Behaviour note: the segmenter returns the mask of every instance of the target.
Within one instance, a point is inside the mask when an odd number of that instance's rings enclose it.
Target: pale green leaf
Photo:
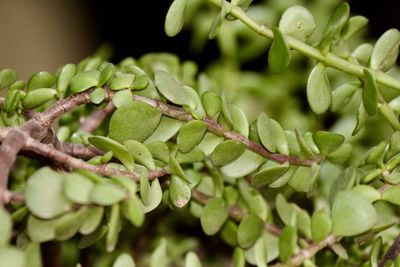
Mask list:
[[[165,22],[164,26],[166,34],[171,37],[175,36],[176,35],[180,32],[182,28],[184,23],[184,19],[185,11],[187,3],[187,0],[174,0],[170,7],[166,16]]]
[[[255,215],[250,214],[250,215],[245,216],[241,221],[238,228],[238,244],[243,248],[248,248],[252,246],[257,240],[261,235],[264,228],[264,225],[262,221]]]
[[[186,153],[193,149],[194,147],[200,143],[207,129],[207,125],[204,121],[195,120],[189,122],[182,127],[181,128],[178,134],[177,139],[177,144],[178,148],[182,153]]]
[[[321,114],[328,110],[331,104],[332,95],[331,88],[328,78],[326,74],[325,67],[322,63],[318,63],[311,72],[308,79],[307,86],[307,98],[310,106],[313,112],[317,114]]]
[[[246,149],[246,146],[242,143],[232,140],[227,140],[217,145],[214,150],[211,157],[213,162],[216,166],[223,166],[228,164],[234,160],[236,160],[239,156],[243,154]]]
[[[204,231],[208,235],[213,235],[217,233],[225,222],[229,215],[227,203],[223,199],[219,198],[215,198],[210,201],[206,205],[200,218],[201,225]]]
[[[377,41],[372,52],[370,63],[371,68],[374,69],[384,71],[384,72],[390,69],[396,62],[399,52],[400,38],[400,34],[399,30],[393,28],[386,31]]]
[[[181,208],[185,206],[189,201],[191,197],[191,190],[189,186],[178,177],[174,175],[172,175],[170,179],[169,192],[169,198],[173,205],[179,208]]]
[[[272,29],[274,36],[274,40],[270,48],[268,55],[268,66],[270,71],[275,74],[278,73],[282,72],[287,69],[290,63],[291,57],[289,47],[286,41],[284,36],[280,30],[278,28],[274,27]]]
[[[283,14],[279,22],[279,28],[282,33],[289,35],[303,42],[307,42],[314,31],[316,26],[313,16],[309,10],[302,6],[298,5],[294,5],[286,9]]]

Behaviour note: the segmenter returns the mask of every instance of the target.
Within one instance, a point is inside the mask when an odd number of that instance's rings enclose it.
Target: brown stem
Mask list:
[[[273,267],[287,267],[298,266],[302,264],[306,259],[310,259],[311,258],[320,251],[336,243],[341,239],[332,235],[330,235],[323,240],[317,243],[312,244],[308,247],[302,250],[297,254],[295,255],[286,262],[284,263],[278,263],[270,266]]]
[[[395,260],[400,254],[400,236],[399,234],[393,243],[384,255],[380,262],[379,263],[378,267],[382,267],[385,266],[385,263],[390,260],[395,261]]]
[[[96,156],[104,155],[104,152],[94,147],[88,146],[81,144],[61,143],[62,151],[67,154],[73,157],[79,158],[84,160],[88,160]]]
[[[111,101],[103,108],[95,111],[86,118],[80,125],[79,129],[83,131],[91,133],[95,131],[101,124],[107,116],[115,110],[115,107],[112,101]]]

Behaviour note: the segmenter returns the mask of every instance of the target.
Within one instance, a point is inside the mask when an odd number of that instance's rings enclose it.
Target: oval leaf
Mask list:
[[[332,95],[329,81],[325,71],[325,66],[319,62],[314,68],[310,74],[308,79],[307,86],[307,98],[310,106],[313,112],[317,114],[321,114],[328,110],[331,104]]]
[[[307,42],[311,35],[315,31],[316,25],[313,16],[309,10],[304,7],[299,5],[295,5],[290,7],[285,10],[279,22],[279,28],[283,34],[287,34],[303,42]]]
[[[375,78],[371,71],[367,69],[364,69],[364,79],[365,77],[364,85],[362,93],[362,98],[365,109],[370,116],[374,116],[376,114],[378,106],[378,90]]]
[[[290,63],[291,57],[291,56],[288,44],[286,42],[285,38],[281,32],[278,28],[274,27],[273,29],[272,27],[274,41],[273,42],[270,48],[268,56],[268,65],[270,72],[276,74],[282,72],[287,69]]]
[[[241,155],[243,154],[246,149],[246,146],[242,143],[232,140],[227,140],[223,142],[216,146],[212,154],[212,162],[217,166],[223,166],[235,160]]]
[[[243,218],[240,223],[238,229],[238,244],[243,248],[248,248],[252,246],[257,240],[261,235],[264,228],[264,225],[262,221],[256,216],[252,214],[250,214]]]
[[[187,2],[187,0],[174,0],[170,7],[166,16],[165,22],[164,26],[166,34],[170,37],[172,37],[178,34],[181,30],[183,26],[184,20],[185,11]]]
[[[51,99],[55,99],[54,98],[57,93],[58,92],[54,89],[48,88],[39,88],[41,89],[36,89],[28,93],[24,98],[22,102],[23,107],[26,109],[32,109],[38,107]]]
[[[172,175],[170,180],[169,191],[169,198],[173,205],[179,208],[181,208],[185,206],[189,201],[191,197],[191,190],[189,186],[185,183],[178,177],[174,175]]]
[[[177,137],[177,144],[178,148],[182,153],[186,153],[193,149],[194,147],[200,143],[207,129],[207,125],[205,122],[197,120],[193,120],[195,121],[191,121],[186,124],[181,128]]]
[[[396,62],[399,52],[400,38],[400,34],[399,30],[393,28],[386,31],[377,41],[373,49],[370,61],[370,67],[373,69],[384,71],[384,72],[390,69]]]
[[[217,233],[225,222],[229,215],[227,203],[223,199],[219,198],[215,198],[210,201],[207,204],[204,208],[203,212],[200,218],[201,225],[204,231],[208,235],[213,235]]]

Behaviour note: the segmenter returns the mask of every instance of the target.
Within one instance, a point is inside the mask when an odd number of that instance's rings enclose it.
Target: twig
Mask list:
[[[110,101],[105,107],[95,111],[89,115],[86,119],[81,122],[79,129],[85,132],[87,132],[91,133],[95,131],[109,114],[114,111],[115,107],[112,101]]]
[[[62,151],[67,154],[73,157],[79,158],[84,160],[88,160],[96,156],[104,155],[104,152],[94,147],[88,146],[81,144],[61,143]]]
[[[382,267],[385,266],[385,263],[390,260],[394,261],[400,254],[400,236],[399,234],[393,243],[384,255],[380,262],[379,263],[378,267]]]
[[[317,243],[312,244],[308,247],[304,249],[301,250],[301,251],[286,262],[284,263],[278,263],[270,266],[273,267],[287,267],[298,266],[302,264],[306,259],[308,259],[312,258],[315,254],[324,249],[327,247],[331,246],[336,243],[340,240],[340,237],[336,237],[332,235],[329,235],[323,240]]]

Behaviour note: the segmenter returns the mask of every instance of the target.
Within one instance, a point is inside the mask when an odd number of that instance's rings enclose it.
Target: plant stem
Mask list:
[[[366,67],[356,64],[330,53],[324,54],[317,49],[290,36],[284,35],[289,47],[298,51],[308,57],[316,60],[328,66],[358,77],[358,78],[364,79],[364,70]],[[246,12],[239,7],[233,5],[227,1],[222,2],[219,0],[210,0],[208,1],[220,8],[222,4],[226,5],[230,11],[230,14],[241,21],[245,25],[258,34],[269,39],[273,39],[273,31],[264,25],[260,25],[247,15]],[[369,70],[375,74],[377,82],[381,84],[400,91],[400,81],[393,77],[385,73],[378,70]]]
[[[393,243],[384,255],[382,259],[379,263],[378,267],[382,267],[385,266],[385,263],[390,260],[394,261],[400,254],[400,236],[399,234]]]
[[[103,121],[107,116],[109,114],[115,110],[115,106],[111,100],[105,107],[95,111],[88,116],[80,125],[79,129],[83,131],[91,133],[95,131],[101,124]]]

